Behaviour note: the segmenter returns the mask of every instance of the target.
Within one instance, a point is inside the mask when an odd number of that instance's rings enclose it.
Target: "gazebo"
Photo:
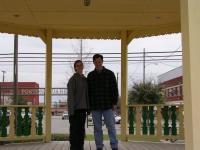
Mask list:
[[[199,90],[200,80],[200,70],[196,68],[200,63],[200,51],[197,49],[200,48],[200,42],[198,41],[200,37],[200,32],[199,28],[200,24],[200,2],[195,0],[166,0],[162,1],[158,0],[98,0],[61,0],[57,1],[53,0],[18,0],[14,1],[8,0],[0,0],[0,32],[5,33],[17,34],[38,37],[46,44],[46,69],[45,106],[44,106],[46,121],[44,141],[51,141],[51,113],[50,109],[51,103],[52,71],[52,38],[70,38],[93,39],[116,39],[121,40],[121,86],[121,100],[122,98],[121,109],[122,115],[121,130],[122,140],[127,140],[127,121],[128,123],[127,103],[127,47],[130,42],[136,38],[161,35],[181,32],[182,34],[183,60],[184,76],[184,117],[186,150],[198,150],[200,146],[199,137],[200,139],[200,122],[198,110],[200,109],[200,94]],[[9,138],[14,138],[14,123],[11,127],[12,133]],[[14,122],[14,116],[12,115],[10,120]],[[34,113],[37,106],[33,106],[33,111]],[[35,126],[33,120],[31,126]],[[32,127],[31,132],[36,131]],[[11,108],[11,113],[15,111]]]

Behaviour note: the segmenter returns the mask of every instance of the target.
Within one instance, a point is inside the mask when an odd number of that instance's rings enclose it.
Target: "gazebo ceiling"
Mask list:
[[[53,31],[53,37],[58,38],[102,38],[119,39],[121,31],[128,31],[131,38],[173,33],[180,32],[180,0],[91,0],[91,4],[88,6],[84,6],[83,0],[0,0],[0,32],[14,33],[32,36],[44,36],[45,31],[49,29]]]

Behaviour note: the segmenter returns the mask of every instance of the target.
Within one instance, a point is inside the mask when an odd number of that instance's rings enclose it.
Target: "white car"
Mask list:
[[[115,123],[118,124],[120,124],[121,120],[121,116],[120,116],[116,114],[114,115],[115,119]],[[90,114],[88,117],[88,122],[91,122],[92,124],[93,120],[91,115]],[[102,124],[104,124],[104,118],[102,116]]]
[[[121,120],[121,116],[120,116],[116,114],[115,115],[115,122],[116,124],[120,124]]]
[[[93,122],[92,116],[90,115],[89,114],[87,120],[88,118],[88,122]]]
[[[66,112],[63,112],[62,116],[62,120],[65,120],[69,118],[68,112],[64,111]]]

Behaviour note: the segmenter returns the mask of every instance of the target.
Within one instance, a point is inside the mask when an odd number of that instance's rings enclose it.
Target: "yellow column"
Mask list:
[[[122,141],[126,141],[127,139],[127,108],[128,91],[127,78],[127,32],[122,32],[121,37],[121,114],[122,118],[121,123],[121,139]]]
[[[181,28],[182,32],[183,54],[183,81],[184,89],[183,87],[184,93],[184,111],[185,139],[186,143],[185,148],[187,150],[199,150],[200,144],[200,119],[199,115],[200,105],[200,94],[199,90],[200,82],[200,68],[199,70],[200,62],[200,41],[199,43],[200,35],[200,1],[198,0],[181,0]]]
[[[47,36],[46,39],[46,68],[45,85],[45,122],[46,120],[45,125],[46,125],[45,129],[46,139],[45,137],[45,142],[50,142],[51,140],[51,96],[52,80],[52,31],[50,30],[48,30],[46,36]]]

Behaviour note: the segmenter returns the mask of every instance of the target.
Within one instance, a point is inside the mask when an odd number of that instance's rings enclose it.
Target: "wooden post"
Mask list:
[[[127,74],[127,42],[127,33],[125,30],[121,35],[121,114],[122,118],[121,123],[121,137],[122,141],[126,141],[127,139],[127,119],[128,117],[127,112],[128,106],[127,108],[128,94]]]
[[[200,144],[200,121],[199,117],[200,103],[200,94],[199,90],[200,82],[200,71],[199,67],[200,63],[200,41],[199,43],[200,35],[200,4],[199,0],[181,0],[181,24],[183,51],[183,78],[184,104],[184,108],[185,142],[185,150],[199,150]]]
[[[45,133],[46,135],[45,142],[50,142],[51,140],[51,100],[52,102],[51,97],[52,80],[52,32],[51,30],[47,30],[46,45],[46,65],[45,88],[45,119],[45,126],[46,124]]]
[[[162,122],[161,124],[162,119],[161,108],[161,106],[157,106],[157,136],[159,140],[162,138]]]

